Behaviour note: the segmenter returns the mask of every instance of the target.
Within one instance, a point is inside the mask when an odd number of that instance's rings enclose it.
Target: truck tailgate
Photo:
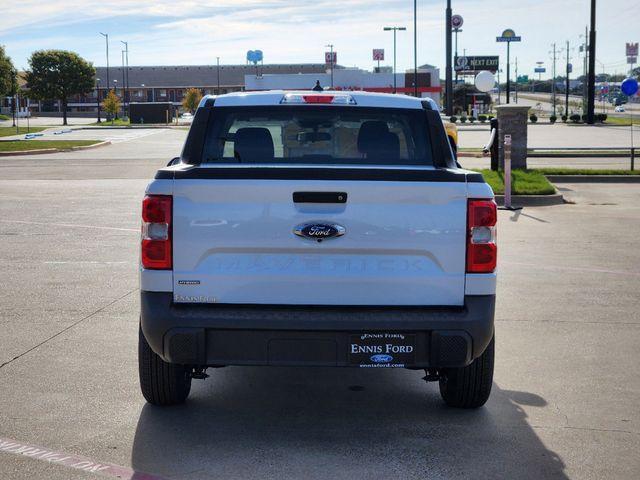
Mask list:
[[[365,305],[462,305],[464,300],[467,196],[465,182],[358,181],[326,180],[183,179],[174,181],[173,226],[174,302],[213,302],[235,304]],[[295,227],[311,222],[341,225],[345,230],[344,235],[319,242],[294,234]],[[345,203],[316,203],[294,202],[294,192],[346,192],[347,198]]]

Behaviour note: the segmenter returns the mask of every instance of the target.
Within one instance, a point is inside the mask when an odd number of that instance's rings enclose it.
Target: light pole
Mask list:
[[[453,115],[453,86],[452,63],[452,34],[451,25],[452,17],[451,0],[447,0],[447,6],[445,14],[446,45],[446,78],[445,82],[446,96],[445,103],[447,115]]]
[[[96,78],[96,89],[97,109],[97,123],[101,123],[100,112],[100,78]]]
[[[217,90],[216,94],[220,96],[220,57],[216,57],[217,63]]]
[[[396,31],[406,31],[406,27],[392,26],[394,27],[384,27],[383,30],[386,31],[393,31],[393,94],[397,93],[396,70]],[[417,74],[417,69],[416,72]]]
[[[122,59],[122,83],[121,87],[123,100],[122,107],[122,112],[123,118],[126,117],[126,93],[125,89],[126,85],[125,76],[125,51],[123,50],[121,51]]]
[[[129,97],[129,103],[130,103],[129,80],[128,47],[128,42],[124,41],[120,41],[125,47],[124,53],[125,55],[126,64],[125,68],[126,74],[123,87],[125,88],[124,95],[124,104],[127,105],[127,97]],[[127,108],[127,117],[129,114],[129,108]]]
[[[118,96],[117,95],[117,86],[118,80],[116,79],[113,80],[114,86],[114,95]],[[117,120],[117,113],[116,111],[115,117]]]
[[[106,68],[106,84],[108,90],[110,86],[109,75],[109,45],[108,34],[100,32],[99,33],[105,37],[106,47],[106,59],[107,63]]]
[[[333,89],[334,85],[334,72],[333,55],[333,51],[334,45],[332,44],[328,44],[324,46],[330,48],[330,61],[331,89]]]
[[[414,96],[418,98],[418,82],[417,61],[417,0],[414,0]]]
[[[588,87],[587,110],[587,124],[594,124],[595,120],[595,71],[596,49],[596,0],[591,0],[590,24],[589,41],[589,70]]]

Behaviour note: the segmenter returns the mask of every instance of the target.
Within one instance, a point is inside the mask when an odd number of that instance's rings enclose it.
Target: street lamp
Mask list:
[[[384,27],[383,30],[386,31],[393,31],[393,94],[397,93],[396,78],[396,31],[406,31],[406,27],[392,26],[394,27]]]
[[[101,123],[100,112],[100,78],[96,78],[96,89],[97,109],[97,123]]]
[[[124,54],[126,61],[126,68],[125,66],[126,76],[123,80],[123,87],[125,90],[123,95],[124,99],[123,108],[127,103],[127,93],[130,97],[129,87],[129,75],[128,52],[128,42],[124,41],[120,41],[125,47]],[[130,104],[130,98],[129,99]],[[128,113],[128,108],[127,111]]]
[[[110,84],[109,79],[109,45],[108,34],[100,32],[99,33],[105,37],[106,47],[106,59],[107,63],[106,70],[106,84],[108,90]]]
[[[334,83],[334,79],[333,71],[334,73],[333,56],[333,49],[334,45],[332,44],[328,44],[324,46],[330,48],[330,64],[331,70],[330,68],[331,78],[331,89],[333,89]]]
[[[117,95],[117,86],[118,80],[116,79],[113,80],[114,86],[114,95],[118,96]],[[115,117],[117,120],[117,111]]]

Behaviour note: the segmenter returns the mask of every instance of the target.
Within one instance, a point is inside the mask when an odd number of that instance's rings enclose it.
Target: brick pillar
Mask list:
[[[527,136],[528,114],[530,107],[526,106],[512,105],[500,105],[495,107],[497,111],[497,116],[499,124],[499,165],[500,169],[504,169],[504,152],[503,148],[505,135],[511,135],[512,139],[511,161],[512,169],[527,169]]]

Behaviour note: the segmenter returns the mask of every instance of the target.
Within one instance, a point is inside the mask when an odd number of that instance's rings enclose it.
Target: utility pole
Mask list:
[[[107,80],[106,78],[107,91],[110,87],[109,72],[109,45],[108,34],[107,34],[100,32],[99,33],[105,37],[106,45],[106,64],[107,62],[106,69],[106,74]]]
[[[451,25],[452,15],[451,0],[447,0],[447,5],[445,15],[446,46],[446,74],[445,85],[446,95],[445,99],[446,113],[448,116],[453,115],[453,86],[452,63],[452,30]]]
[[[557,109],[556,104],[556,56],[557,54],[556,43],[552,43],[553,51],[553,61],[552,76],[552,80],[551,85],[552,95],[553,115],[556,116]]]
[[[392,26],[394,27],[384,27],[383,30],[386,31],[393,31],[393,94],[397,93],[396,76],[396,31],[406,31],[406,27]],[[332,86],[333,84],[333,76],[332,78]],[[417,74],[417,69],[416,72]]]
[[[583,72],[583,100],[582,104],[583,114],[585,114],[587,110],[587,92],[588,62],[588,28],[589,27],[585,26],[584,42],[581,47],[584,53]]]
[[[568,40],[566,46],[566,74],[565,97],[565,107],[567,117],[569,112],[569,99],[570,81],[569,79],[571,67],[569,53],[570,55],[570,45]]]
[[[417,60],[417,0],[414,0],[414,96],[418,98],[418,81]]]
[[[126,92],[125,88],[126,84],[125,75],[125,51],[121,49],[122,61],[122,96],[123,100],[122,105],[122,114],[123,118],[126,117]]]
[[[595,120],[595,71],[596,49],[596,0],[591,0],[591,7],[589,41],[589,69],[588,88],[587,111],[587,123],[594,124]]]

